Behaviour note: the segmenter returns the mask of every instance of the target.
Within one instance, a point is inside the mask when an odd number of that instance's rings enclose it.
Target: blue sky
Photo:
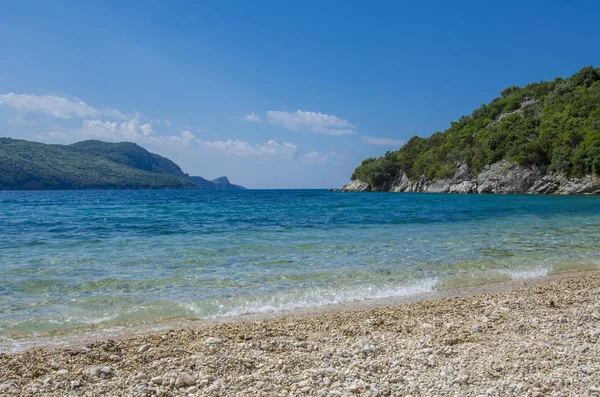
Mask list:
[[[405,2],[395,1],[257,1],[110,1],[36,2],[4,2],[0,18],[0,135],[56,143],[68,143],[91,138],[114,141],[133,141],[178,163],[187,173],[213,178],[226,174],[232,181],[253,188],[335,188],[346,182],[362,159],[396,149],[413,135],[428,136],[497,96],[505,86],[569,76],[587,65],[599,66],[600,1],[534,1],[524,2],[438,1]]]

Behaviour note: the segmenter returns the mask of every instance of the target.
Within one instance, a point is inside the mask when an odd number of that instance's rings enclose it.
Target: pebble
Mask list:
[[[60,376],[68,374],[69,371],[65,369],[61,369],[63,370],[59,370],[55,373]]]
[[[138,348],[138,353],[143,353],[147,351],[151,348],[151,345],[147,344],[145,344]]]
[[[371,309],[334,312],[299,318],[289,327],[290,319],[270,319],[255,323],[200,325],[198,329],[184,329],[166,332],[162,342],[160,333],[90,344],[89,354],[84,354],[82,349],[37,349],[26,353],[0,354],[0,396],[23,395],[107,397],[144,396],[272,396],[411,396],[447,395],[460,396],[549,395],[598,396],[599,352],[595,332],[598,328],[598,316],[597,292],[600,287],[600,277],[594,276],[513,291]],[[569,303],[549,310],[547,303],[549,299]],[[138,355],[141,346],[147,346],[153,354]],[[60,367],[69,368],[68,377],[59,376]],[[474,326],[484,323],[482,333],[473,333]],[[252,335],[252,339],[245,336],[240,343],[226,343],[222,341],[239,341],[239,335]],[[421,327],[422,322],[432,327]]]
[[[583,353],[590,349],[590,345],[586,343],[583,344],[579,346],[575,349],[577,353]]]
[[[100,377],[102,373],[102,371],[100,367],[94,367],[90,369],[90,375],[96,377]]]
[[[155,384],[162,385],[163,381],[163,377],[159,376],[158,376],[151,378],[151,382]]]
[[[51,368],[55,370],[58,370],[60,368],[60,364],[57,362],[52,362],[50,365]]]
[[[196,381],[191,375],[186,372],[184,372],[181,374],[181,378],[184,383],[189,386],[193,385],[197,382]]]

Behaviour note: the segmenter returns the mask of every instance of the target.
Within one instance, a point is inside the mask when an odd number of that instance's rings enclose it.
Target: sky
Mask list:
[[[600,66],[600,2],[596,1],[394,1],[150,1],[24,1],[3,3],[0,15],[0,136],[63,144],[89,139],[134,142],[179,164],[186,173],[212,179],[226,174],[232,182],[251,188],[330,188],[347,183],[355,167],[364,159],[397,149],[413,135],[424,136],[447,129],[451,122],[494,99],[505,87],[569,76],[588,65]]]

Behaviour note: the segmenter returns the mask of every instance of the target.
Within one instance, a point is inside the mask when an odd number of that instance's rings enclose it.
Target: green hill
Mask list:
[[[245,190],[245,188],[239,185],[231,184],[227,177],[223,176],[215,179],[211,181],[199,176],[190,176],[189,178],[196,184],[199,189],[204,190]]]
[[[173,189],[192,189],[196,187],[175,163],[161,156],[151,153],[134,143],[110,143],[98,141],[85,141],[69,145],[53,145],[8,138],[0,138],[0,189]]]
[[[581,177],[592,174],[600,175],[600,68],[586,67],[569,78],[529,84],[523,88],[516,86],[505,88],[499,97],[475,110],[471,115],[462,117],[443,132],[438,132],[427,138],[413,137],[399,150],[387,153],[382,157],[365,159],[352,175],[352,180],[366,182],[372,190],[385,190],[403,171],[413,182],[423,176],[428,179],[442,179],[452,177],[458,164],[466,164],[477,175],[486,166],[504,160],[528,167],[537,167],[545,173],[558,173],[568,177]]]

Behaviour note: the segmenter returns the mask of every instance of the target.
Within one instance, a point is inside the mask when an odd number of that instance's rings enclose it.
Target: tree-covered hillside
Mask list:
[[[0,189],[182,189],[195,188],[195,186],[174,162],[149,152],[134,143],[109,143],[97,141],[85,141],[70,145],[52,145],[0,137]]]
[[[366,159],[354,172],[351,179],[367,182],[373,187],[384,186],[394,180],[402,169],[413,181],[423,175],[430,179],[440,179],[452,176],[457,163],[466,163],[478,174],[485,166],[504,159],[526,166],[537,166],[548,172],[559,172],[568,176],[579,177],[590,174],[600,175],[600,68],[587,67],[567,79],[557,78],[553,81],[533,83],[523,87],[514,86],[504,89],[499,97],[475,110],[471,115],[462,117],[443,132],[437,132],[428,138],[412,137],[399,151],[387,152],[383,157]]]

